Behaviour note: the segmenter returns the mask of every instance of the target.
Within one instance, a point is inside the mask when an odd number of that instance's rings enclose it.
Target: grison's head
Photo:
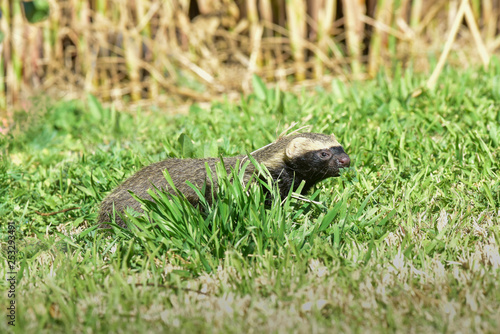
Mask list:
[[[315,182],[323,180],[330,177],[336,177],[340,175],[340,169],[345,168],[350,166],[350,159],[333,135],[328,135],[313,133],[303,133],[291,137],[284,151],[284,161],[287,166],[298,174],[301,174],[303,178]]]
[[[279,170],[284,167],[293,172],[298,176],[310,182],[315,183],[330,177],[335,177],[340,175],[340,169],[349,167],[350,163],[350,159],[333,135],[327,135],[315,133],[301,133],[280,138],[274,143],[257,154],[258,156],[262,157],[261,161],[270,169]]]

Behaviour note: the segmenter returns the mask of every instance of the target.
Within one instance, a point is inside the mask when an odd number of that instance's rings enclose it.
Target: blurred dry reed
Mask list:
[[[462,66],[476,62],[485,63],[500,47],[499,26],[500,0],[158,0],[48,0],[48,16],[38,22],[29,22],[26,7],[27,1],[0,0],[2,42],[0,48],[0,111],[25,102],[27,97],[35,92],[42,92],[59,97],[77,98],[88,92],[98,96],[102,101],[115,103],[119,109],[147,105],[171,106],[190,101],[209,101],[222,95],[248,91],[251,75],[255,73],[270,81],[276,81],[283,90],[298,82],[303,86],[328,84],[334,76],[344,80],[371,77],[383,66],[389,73],[396,65],[404,68],[410,66],[416,71],[430,71],[429,55],[443,56],[428,84],[432,88],[445,60]]]

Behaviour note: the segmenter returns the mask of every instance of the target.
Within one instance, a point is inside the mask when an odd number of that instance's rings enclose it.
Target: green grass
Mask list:
[[[96,100],[50,103],[37,101],[35,109],[17,115],[16,129],[7,137],[0,137],[0,209],[3,273],[7,268],[7,222],[15,222],[17,233],[16,327],[9,327],[5,319],[8,287],[5,279],[0,281],[3,314],[0,329],[18,333],[53,332],[270,332],[496,332],[500,324],[500,169],[500,64],[495,60],[489,70],[445,71],[435,91],[425,91],[417,97],[410,97],[426,80],[407,71],[390,80],[382,74],[372,81],[348,85],[333,81],[331,90],[295,95],[266,88],[255,78],[255,94],[243,97],[239,103],[215,103],[207,110],[194,105],[187,116],[168,116],[168,111],[151,110],[128,114],[102,107]],[[98,206],[105,195],[142,166],[170,157],[227,156],[250,152],[269,143],[292,122],[312,126],[312,132],[335,133],[354,163],[341,177],[321,182],[307,197],[323,203],[319,205],[288,198],[282,207],[275,200],[269,209],[262,207],[262,188],[255,184],[245,190],[238,181],[238,170],[223,178],[219,199],[202,214],[179,197],[170,201],[161,197],[157,204],[145,203],[147,213],[159,223],[158,229],[148,228],[145,218],[131,218],[129,223],[142,229],[109,233],[94,229]],[[74,207],[80,208],[47,217],[36,213],[57,211]]]

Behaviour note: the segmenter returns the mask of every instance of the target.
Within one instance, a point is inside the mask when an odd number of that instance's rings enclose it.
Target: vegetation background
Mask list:
[[[55,97],[80,98],[90,92],[104,102],[111,102],[120,110],[149,105],[167,107],[171,110],[187,110],[178,106],[194,102],[207,102],[226,97],[237,99],[240,91],[251,92],[250,79],[254,73],[284,89],[295,87],[328,86],[333,77],[343,81],[373,77],[382,67],[391,77],[399,67],[410,67],[419,72],[429,72],[432,60],[446,47],[453,52],[447,61],[463,68],[472,63],[488,64],[489,56],[500,49],[499,26],[500,1],[496,0],[291,0],[74,0],[54,1],[50,0],[20,1],[1,0],[0,4],[1,18],[0,110],[21,103],[28,103],[26,98],[39,91]],[[14,116],[5,114],[4,128]]]
[[[15,298],[9,297],[10,283],[0,280],[1,300],[17,302],[15,326],[0,321],[0,330],[8,332],[331,332],[497,332],[500,325],[500,206],[500,103],[499,20],[500,0],[425,1],[421,0],[338,1],[334,0],[206,0],[138,1],[114,0],[16,1],[0,0],[0,204],[2,277],[8,277],[10,248],[6,223],[13,222],[16,228]],[[217,170],[222,183],[218,200],[202,214],[180,199],[168,200],[159,194],[156,203],[143,202],[148,215],[158,221],[159,228],[151,229],[145,218],[130,216],[131,230],[99,231],[94,227],[99,203],[108,192],[141,167],[162,159],[234,155],[252,151],[273,141],[281,131],[295,124],[310,126],[316,132],[335,133],[354,163],[341,177],[320,183],[308,197],[314,203],[287,198],[282,206],[277,200],[267,209],[261,206],[263,185],[242,188],[237,170],[229,175]]]

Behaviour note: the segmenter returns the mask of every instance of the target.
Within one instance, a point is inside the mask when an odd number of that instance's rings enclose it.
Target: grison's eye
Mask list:
[[[320,157],[323,159],[329,159],[331,157],[331,153],[326,151],[323,151],[319,153]]]

